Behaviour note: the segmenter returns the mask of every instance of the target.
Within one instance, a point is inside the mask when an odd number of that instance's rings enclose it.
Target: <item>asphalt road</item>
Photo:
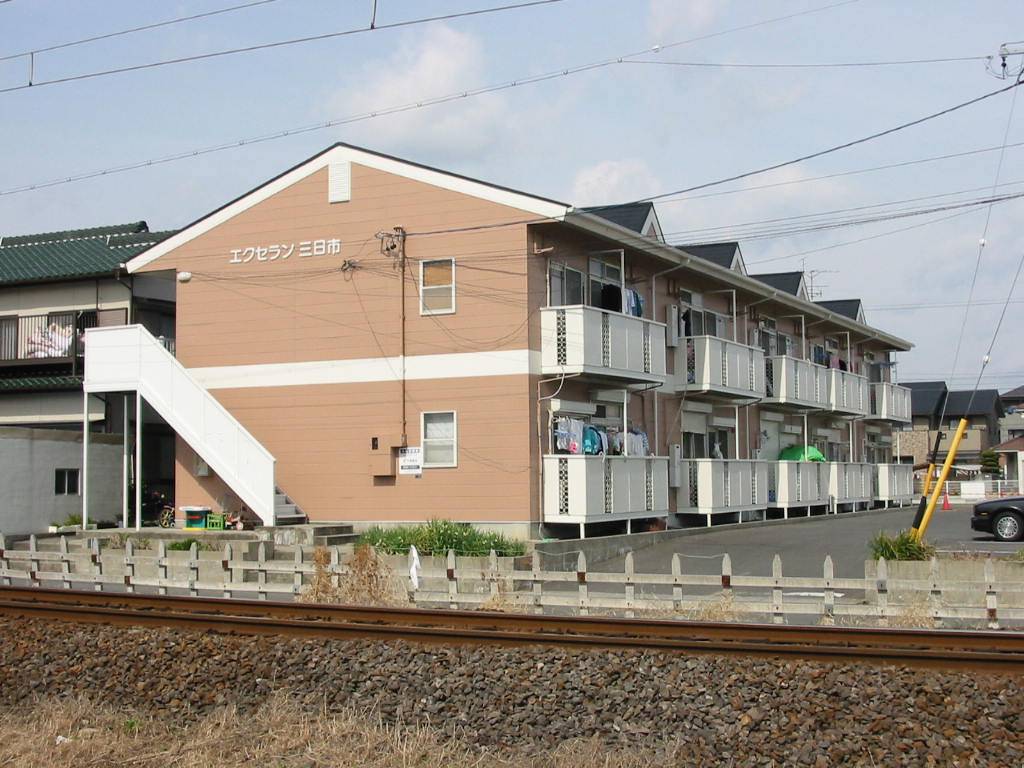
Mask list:
[[[681,554],[683,571],[703,574],[720,573],[722,554],[729,553],[734,573],[738,575],[770,575],[773,555],[781,555],[784,575],[821,576],[826,555],[832,555],[837,577],[863,577],[869,541],[880,531],[895,533],[912,525],[915,507],[816,517],[769,525],[727,526],[673,539],[635,553],[634,560],[637,572],[670,572],[672,553]],[[958,504],[948,511],[935,510],[926,539],[941,550],[964,550],[988,552],[1012,553],[1024,548],[1023,542],[1007,543],[997,542],[989,535],[970,530],[971,506]],[[622,567],[622,557],[600,563],[600,570],[614,570]]]

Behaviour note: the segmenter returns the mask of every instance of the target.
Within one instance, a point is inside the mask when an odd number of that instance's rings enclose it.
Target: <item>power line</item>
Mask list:
[[[277,2],[279,0],[253,0],[253,1],[201,13],[164,20],[130,28],[28,50],[17,53],[0,56],[0,62],[18,58],[28,57],[44,53],[139,32],[228,13]]]
[[[651,53],[652,48],[642,50],[607,59],[543,73],[474,89],[463,90],[439,96],[420,99],[414,102],[383,108],[360,114],[272,132],[163,156],[76,174],[41,182],[26,184],[0,191],[1,197],[169,163],[223,151],[382,117],[542,82],[616,65],[626,59]],[[859,0],[844,0],[838,2],[723,30],[654,47],[655,51],[664,50],[829,10],[854,3]]]
[[[811,63],[739,63],[695,62],[642,60],[633,60],[624,63],[643,65],[672,66],[690,68],[755,69],[810,69],[882,67],[977,61],[991,60],[992,56],[974,56],[923,59],[857,62]]]
[[[937,309],[958,308],[968,306],[968,302],[949,302],[945,303],[931,303],[892,305],[884,306],[864,307],[865,311],[914,311],[922,309]],[[975,307],[1001,305],[1005,302],[1002,298],[998,300],[978,300],[970,302],[969,306]],[[1024,299],[1011,300],[1009,303],[1014,304],[1024,303]]]
[[[223,50],[92,72],[38,81],[0,89],[0,94],[51,85],[67,83],[197,61],[207,60],[232,55],[295,45],[382,30],[394,29],[461,18],[563,2],[565,0],[528,0],[519,3],[440,15],[338,31]]]
[[[1017,142],[1004,147],[996,146],[940,155],[846,171],[798,179],[794,179],[766,184],[694,195],[686,195],[676,198],[666,198],[659,201],[660,203],[681,202],[769,189],[786,186],[808,183],[861,174],[969,156],[1024,146],[1024,142]]]

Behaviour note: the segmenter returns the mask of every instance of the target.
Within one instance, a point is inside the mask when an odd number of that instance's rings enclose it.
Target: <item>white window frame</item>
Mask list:
[[[458,419],[456,410],[439,410],[435,411],[427,411],[421,412],[420,425],[422,459],[422,466],[424,469],[429,468],[457,468],[458,464]],[[452,443],[453,449],[453,460],[451,463],[431,462],[427,462],[426,457],[426,444],[427,442],[425,424],[426,416],[431,415],[448,415],[449,413],[452,417],[453,431]],[[438,440],[432,439],[432,441],[441,442]]]
[[[588,276],[584,271],[560,262],[549,261],[548,266],[548,307],[587,306],[587,295]],[[579,276],[580,284],[580,304],[573,304],[563,303],[563,296],[554,297],[553,290],[552,275],[556,272],[561,272],[562,294],[566,293],[567,276],[570,271]]]
[[[456,262],[454,258],[439,258],[435,259],[427,259],[419,261],[419,284],[420,316],[454,314],[456,311]],[[448,309],[427,309],[424,305],[424,266],[430,263],[443,262],[448,260],[451,264],[452,283],[451,281],[451,307]],[[444,286],[433,286],[437,288]]]

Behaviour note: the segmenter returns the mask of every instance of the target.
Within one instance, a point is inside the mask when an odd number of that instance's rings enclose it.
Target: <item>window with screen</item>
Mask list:
[[[439,314],[449,314],[455,312],[455,263],[454,259],[420,261],[420,311],[422,315]]]
[[[423,464],[424,468],[453,467],[457,466],[457,436],[456,415],[453,410],[443,412],[424,412],[422,416],[421,431],[422,438]]]

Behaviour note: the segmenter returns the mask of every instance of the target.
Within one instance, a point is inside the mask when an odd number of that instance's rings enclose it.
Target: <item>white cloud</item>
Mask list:
[[[648,22],[652,34],[661,42],[668,42],[662,36],[681,32],[689,33],[702,31],[714,21],[727,4],[724,0],[650,0]]]
[[[655,194],[660,191],[660,182],[644,161],[635,159],[607,160],[584,168],[577,173],[573,183],[571,201],[576,205],[591,205],[624,202]]]
[[[486,58],[482,45],[474,36],[443,26],[436,26],[407,44],[396,47],[394,53],[383,61],[368,62],[345,87],[327,99],[331,117],[361,114],[458,92],[485,70]],[[365,141],[376,147],[389,147],[411,156],[429,156],[440,162],[478,154],[485,149],[502,144],[512,119],[505,99],[497,94],[485,94],[433,107],[429,106],[378,118],[343,129],[345,140]]]

